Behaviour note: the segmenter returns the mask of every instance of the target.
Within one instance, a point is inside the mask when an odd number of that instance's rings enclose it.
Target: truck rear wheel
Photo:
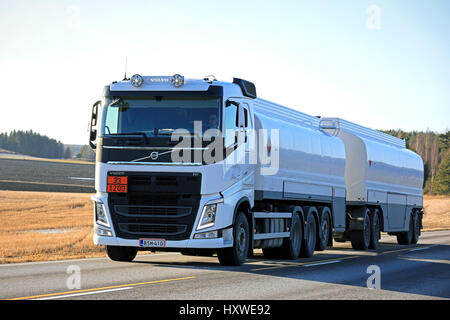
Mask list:
[[[134,247],[118,246],[106,246],[106,251],[109,258],[114,261],[131,262],[135,258],[137,254],[138,248]]]
[[[331,224],[330,222],[330,218],[328,214],[328,210],[324,208],[319,227],[318,240],[317,238],[316,249],[317,251],[321,251],[325,250],[328,245],[330,233]]]
[[[403,245],[408,245],[413,243],[414,229],[414,214],[411,214],[409,224],[409,228],[407,232],[402,232],[398,234],[397,235],[397,240],[398,244]]]
[[[412,244],[416,244],[418,242],[420,234],[420,229],[421,223],[419,214],[415,211],[413,214],[413,229]]]
[[[238,212],[235,224],[233,230],[233,247],[221,249],[217,252],[219,261],[221,265],[232,266],[239,266],[244,264],[248,254],[250,245],[250,241],[249,226],[246,216],[243,212]]]
[[[363,229],[361,230],[352,230],[350,233],[350,239],[352,244],[352,248],[356,250],[367,250],[370,244],[371,238],[371,223],[369,215],[369,209],[366,209],[364,213],[363,220]]]
[[[281,257],[288,259],[297,259],[300,253],[301,248],[302,244],[303,232],[300,218],[297,212],[294,212],[292,216],[291,223],[290,231],[291,235],[283,241],[283,245],[279,248]]]
[[[308,214],[307,221],[305,227],[305,240],[302,245],[300,255],[302,257],[306,257],[308,258],[313,256],[316,243],[316,222],[315,218],[313,214]]]
[[[371,230],[371,235],[369,249],[377,249],[379,245],[380,233],[380,221],[378,213],[378,210],[374,209],[372,217]]]

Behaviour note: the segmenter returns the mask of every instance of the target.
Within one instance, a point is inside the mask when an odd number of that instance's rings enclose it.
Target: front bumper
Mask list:
[[[207,204],[216,201],[219,195],[211,195],[202,197],[200,201],[200,206],[196,213],[192,230],[187,239],[168,239],[163,236],[140,236],[132,239],[128,239],[121,237],[117,234],[112,221],[108,203],[108,194],[104,193],[98,193],[92,197],[92,200],[103,203],[106,216],[108,220],[106,224],[99,223],[95,219],[94,213],[94,222],[95,230],[100,229],[109,231],[111,236],[100,235],[96,232],[94,232],[93,240],[96,245],[124,246],[139,247],[139,238],[145,238],[166,239],[166,248],[178,248],[182,249],[186,248],[197,249],[217,249],[233,246],[232,228],[230,226],[230,222],[226,219],[225,210],[223,203],[219,203],[217,209],[215,225],[210,227],[199,230],[197,228],[203,207]],[[194,234],[212,231],[219,230],[219,238],[195,239]],[[153,249],[146,247],[142,249]],[[156,250],[164,248],[153,248]]]
[[[178,248],[182,249],[186,248],[199,249],[216,249],[228,247],[232,246],[232,241],[226,240],[223,238],[216,238],[214,239],[193,239],[174,241],[166,240],[166,248]],[[115,237],[110,237],[94,235],[94,244],[99,245],[122,246],[139,247],[139,240],[132,240],[119,238]],[[157,251],[163,248],[150,248],[146,247],[142,249],[153,249]]]

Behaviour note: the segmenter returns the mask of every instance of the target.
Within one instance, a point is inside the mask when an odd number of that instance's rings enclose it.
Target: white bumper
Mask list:
[[[232,246],[232,241],[228,241],[223,238],[218,238],[214,239],[190,239],[186,240],[174,241],[166,240],[166,248],[194,248],[201,249],[199,248],[212,249],[223,248]],[[94,244],[99,245],[124,246],[139,247],[139,240],[132,240],[124,239],[116,237],[111,237],[94,235]],[[153,248],[157,250],[161,248]]]

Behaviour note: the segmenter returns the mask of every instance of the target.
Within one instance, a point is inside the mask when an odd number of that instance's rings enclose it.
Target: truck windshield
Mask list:
[[[101,135],[110,135],[130,134],[135,133],[138,135],[144,134],[148,136],[171,135],[176,129],[184,129],[194,134],[194,121],[201,121],[202,129],[202,133],[209,129],[220,129],[220,99],[216,97],[166,97],[157,96],[146,98],[124,98],[115,99],[112,104],[105,106],[103,113]]]

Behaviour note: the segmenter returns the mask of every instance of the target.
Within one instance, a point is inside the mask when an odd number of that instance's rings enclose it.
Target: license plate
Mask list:
[[[165,239],[139,239],[139,247],[149,247],[164,248],[166,247],[166,243]]]

